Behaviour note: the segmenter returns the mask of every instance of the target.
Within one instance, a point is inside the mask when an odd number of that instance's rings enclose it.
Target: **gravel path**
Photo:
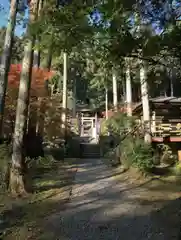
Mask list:
[[[121,181],[116,179],[113,172],[99,160],[85,160],[84,163],[78,165],[78,170],[76,175],[72,193],[72,198],[65,211],[50,216],[48,222],[48,226],[55,235],[54,239],[69,240],[118,240],[144,240],[148,239],[157,240],[166,240],[179,239],[179,234],[180,222],[179,218],[180,202],[179,194],[175,192],[170,198],[168,189],[162,190],[158,186],[148,182],[138,186],[133,183],[128,182],[128,180],[123,177]]]

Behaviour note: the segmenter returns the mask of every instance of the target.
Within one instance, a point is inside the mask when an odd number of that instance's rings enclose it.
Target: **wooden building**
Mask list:
[[[165,139],[170,142],[181,142],[181,98],[171,97],[160,97],[158,98],[150,99],[149,104],[150,102],[150,111],[151,127],[152,141],[160,143],[165,141]],[[142,119],[142,103],[138,103],[134,108],[133,111],[133,115],[138,117],[141,121]]]

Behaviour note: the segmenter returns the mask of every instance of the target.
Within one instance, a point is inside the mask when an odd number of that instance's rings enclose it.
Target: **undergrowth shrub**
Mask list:
[[[106,127],[108,131],[110,134],[115,136],[119,138],[124,134],[135,127],[136,126],[136,122],[134,117],[128,117],[126,114],[122,113],[116,113],[106,121]]]
[[[127,118],[126,114],[118,113],[107,120],[106,125],[110,141],[106,148],[105,147],[104,156],[109,157],[111,160],[124,165],[127,169],[131,166],[135,167],[144,172],[149,170],[153,167],[154,159],[154,152],[151,145],[144,142],[144,139],[139,130],[139,126],[135,119],[131,117]]]
[[[161,153],[160,163],[161,162],[172,165],[173,164],[176,162],[177,162],[177,156],[174,154],[173,149],[172,147],[167,144],[161,143],[163,144],[159,144],[158,147],[158,149]]]
[[[135,121],[135,119],[131,117],[127,117],[127,115],[123,113],[115,113],[114,115],[107,120],[102,123],[101,129],[102,129],[100,138],[100,142],[102,154],[103,155],[106,157],[113,158],[117,158],[119,154],[119,144],[121,141],[125,136],[128,131],[128,129],[134,128],[136,124]]]
[[[172,169],[171,168],[171,172],[175,175],[180,177],[181,175],[181,163],[180,162],[176,162]]]
[[[150,144],[146,144],[144,141],[144,139],[141,139],[137,137],[133,138],[134,137],[128,137],[120,143],[120,148],[121,156],[120,156],[122,163],[128,166],[128,167],[131,166],[135,167],[141,170],[142,171],[148,171],[153,167],[153,163],[154,153],[152,148]]]
[[[1,192],[2,190],[4,191],[7,187],[9,179],[9,175],[7,174],[9,174],[10,154],[10,148],[8,144],[4,143],[0,145],[0,188]]]
[[[12,150],[12,144],[9,144],[5,142],[2,144],[0,144],[0,192],[4,192],[6,191],[9,184],[9,176]],[[54,163],[56,162],[53,156],[49,154],[50,155],[46,155],[43,157],[40,156],[36,158],[25,157],[25,169],[26,167],[24,174],[29,177],[27,178],[31,183],[31,179],[32,175],[36,175],[36,172],[43,169],[43,171],[49,170],[50,169],[56,165]],[[27,184],[30,185],[30,183]]]
[[[38,169],[45,168],[43,169],[47,168],[51,168],[53,163],[55,162],[54,158],[50,155],[44,155],[46,156],[42,157],[41,156],[35,159],[34,159],[27,157],[26,160],[26,164],[29,169]]]

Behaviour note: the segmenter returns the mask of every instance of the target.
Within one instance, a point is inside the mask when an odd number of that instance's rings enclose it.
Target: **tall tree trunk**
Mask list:
[[[64,138],[65,138],[66,132],[67,116],[67,75],[68,67],[67,63],[68,61],[68,57],[66,52],[64,52],[63,55],[64,62],[63,73],[63,89],[62,106],[62,133]]]
[[[73,89],[73,113],[72,113],[74,118],[76,118],[76,84],[77,80],[75,76],[74,78]]]
[[[140,77],[141,91],[142,105],[143,113],[143,117],[144,135],[144,139],[146,143],[151,143],[152,139],[151,138],[151,132],[150,115],[149,99],[148,92],[147,80],[145,66],[143,61],[141,59],[140,64]]]
[[[108,118],[108,89],[106,85],[105,90],[105,105],[106,117],[106,121]]]
[[[128,116],[132,116],[132,92],[131,79],[130,64],[130,58],[126,58],[125,60],[126,66],[126,98],[127,110],[127,114]]]
[[[121,97],[122,102],[125,102],[126,100],[126,84],[124,80],[122,82],[122,99]]]
[[[52,60],[53,48],[52,43],[49,47],[46,61],[45,66],[46,70],[47,68],[49,72],[50,71],[52,62]]]
[[[40,67],[41,55],[40,49],[39,45],[41,40],[40,36],[37,36],[36,44],[37,46],[35,47],[37,47],[34,51],[34,53],[33,66],[38,68]],[[40,16],[42,8],[43,8],[43,0],[39,0],[38,13],[38,17]]]
[[[38,47],[34,50],[34,54],[33,58],[34,56],[33,62],[33,66],[37,68],[41,67],[40,66],[40,60],[41,56],[39,46],[35,46]],[[36,40],[36,44],[34,45],[38,45],[40,40],[38,40],[40,39]]]
[[[114,110],[117,111],[118,111],[118,103],[117,88],[117,77],[114,70],[113,71],[112,79],[113,87],[113,102]]]
[[[4,45],[3,53],[1,58],[0,73],[0,137],[4,137],[2,135],[4,113],[5,101],[6,92],[8,81],[8,74],[10,66],[12,49],[12,45],[14,36],[14,31],[16,23],[16,17],[18,8],[19,0],[11,0],[10,12],[9,16],[9,20],[6,32],[5,40]]]
[[[24,146],[23,145],[24,135],[26,128],[26,126],[28,111],[29,96],[31,81],[32,64],[33,52],[34,41],[35,39],[33,35],[32,38],[29,38],[25,47],[23,60],[22,65],[22,70],[20,80],[19,92],[16,113],[15,128],[14,132],[13,145],[13,149],[11,165],[10,177],[9,188],[12,194],[21,194],[25,193],[24,170],[23,168],[24,164],[24,154],[23,150]],[[37,13],[38,4],[38,0],[31,0],[30,9],[29,21],[30,25],[35,21]]]
[[[170,96],[173,97],[174,97],[174,78],[173,69],[173,65],[170,71]]]
[[[34,67],[39,69],[40,67],[41,57],[40,44],[41,38],[39,33],[37,36],[36,42],[35,46],[36,44],[36,49],[34,50],[33,59],[33,65]],[[36,120],[36,135],[40,134],[39,128],[40,129],[41,114],[40,109],[41,111],[41,105],[42,99],[40,98],[38,98],[37,105],[37,110],[36,108],[37,113]],[[43,0],[39,0],[38,11],[38,17],[40,17],[43,6]],[[28,118],[29,120],[29,117]]]

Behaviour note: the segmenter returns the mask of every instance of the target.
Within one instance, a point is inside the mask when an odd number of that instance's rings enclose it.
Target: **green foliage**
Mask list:
[[[171,170],[172,173],[177,176],[181,176],[181,163],[180,162],[176,162],[174,166]]]
[[[110,158],[112,157],[114,158],[119,155],[119,148],[120,143],[124,138],[129,130],[134,127],[136,123],[135,122],[134,118],[126,117],[128,116],[124,113],[114,113],[114,115],[107,120],[102,122],[101,127],[101,144],[103,149],[101,150],[107,155],[105,156]],[[110,135],[108,136],[106,138],[106,135]]]
[[[5,190],[7,186],[8,182],[7,183],[8,179],[9,170],[10,156],[10,147],[5,143],[0,145],[0,191],[3,190]]]
[[[133,138],[134,137],[129,137],[127,138],[121,142],[120,146],[121,158],[124,164],[125,164],[128,166],[133,166],[144,172],[147,171],[149,171],[153,166],[153,150],[150,144],[146,144],[143,139],[141,139],[137,137]]]
[[[24,38],[20,38],[17,36],[15,36],[14,39],[13,43],[12,54],[11,59],[12,63],[18,63],[22,60],[24,47],[23,48],[24,44]],[[0,55],[2,54],[4,46],[5,35],[6,33],[6,29],[7,28],[3,27],[1,28],[0,29]]]
[[[55,161],[51,155],[47,155],[43,157],[39,157],[35,159],[28,158],[27,157],[25,161],[28,168],[35,169],[47,168],[51,168],[52,165]]]
[[[111,144],[109,145],[109,149],[104,150],[106,153],[106,157],[113,158],[120,162],[127,168],[131,166],[138,168],[140,171],[144,172],[148,171],[153,167],[154,157],[154,153],[151,145],[145,143],[143,138],[140,138],[140,136],[135,119],[131,117],[129,117],[125,114],[118,113],[107,120],[107,127],[108,131],[111,135],[110,138]],[[107,147],[108,149],[108,144]]]
[[[6,33],[6,29],[7,28],[3,27],[1,28],[0,29],[0,54],[2,54],[3,50],[5,37]]]
[[[59,93],[60,93],[61,89],[62,81],[62,76],[61,74],[57,74],[53,76],[48,82],[48,87],[50,88],[51,96],[54,94]],[[59,100],[61,101],[61,97]]]
[[[174,154],[173,151],[173,147],[170,146],[166,144],[159,144],[158,147],[161,152],[162,156],[161,157],[161,162],[168,163],[166,164],[171,164],[177,161],[175,160],[177,159]]]
[[[108,119],[106,123],[108,131],[113,135],[122,138],[124,133],[125,135],[127,131],[133,128],[136,124],[135,119],[132,117],[128,117],[126,113],[115,113],[113,116]]]
[[[108,95],[112,96],[112,68],[114,67],[118,76],[118,92],[124,92],[123,89],[125,70],[124,60],[125,56],[136,57],[131,61],[133,89],[135,90],[135,82],[139,79],[138,72],[138,50],[142,49],[148,63],[148,76],[149,92],[153,98],[153,93],[152,89],[157,89],[156,84],[160,86],[160,89],[166,89],[165,84],[169,82],[166,76],[165,66],[173,62],[179,66],[178,61],[180,61],[180,27],[174,25],[170,21],[171,27],[165,27],[163,34],[159,35],[155,35],[154,29],[150,23],[151,21],[147,13],[146,21],[142,21],[142,16],[139,10],[142,9],[145,18],[146,11],[155,9],[155,19],[159,15],[156,9],[162,12],[159,4],[153,4],[156,1],[144,1],[153,5],[155,7],[148,9],[144,3],[141,7],[136,0],[126,1],[127,0],[109,1],[80,1],[74,0],[58,8],[55,0],[51,0],[45,2],[39,18],[37,22],[31,26],[31,34],[41,35],[40,42],[41,57],[45,55],[50,46],[52,47],[53,57],[53,62],[56,68],[61,72],[63,62],[61,56],[62,51],[66,50],[69,54],[69,73],[68,80],[69,78],[68,88],[72,88],[76,78],[76,97],[80,96],[79,100],[83,101],[88,96],[95,104],[100,105],[105,102],[105,88],[108,89]],[[114,137],[113,149],[117,147],[122,140],[123,144],[125,135],[137,125],[133,118],[128,119],[126,114],[116,114],[107,121],[105,129]],[[19,62],[22,58],[22,47],[24,44],[24,40],[15,36],[13,48],[13,54],[12,61]],[[60,77],[57,75],[50,80],[51,89],[52,93],[59,88]],[[6,28],[1,28],[0,33],[1,37],[0,42],[0,51],[2,52]],[[56,113],[58,121],[61,115],[51,105],[51,123],[55,125],[52,119]],[[48,133],[50,120],[45,128]],[[134,132],[130,138],[135,139],[136,133]],[[133,141],[134,146],[137,150],[137,142]],[[165,69],[159,69],[162,64]],[[22,10],[26,7],[22,4]],[[160,73],[158,79],[156,73]],[[60,130],[56,128],[56,133]],[[95,8],[98,12],[96,14]]]
[[[41,32],[42,38],[43,36],[42,42],[42,46],[48,46],[50,43],[50,38],[53,43],[54,53],[60,55],[62,49],[67,50],[65,51],[71,52],[72,47],[79,45],[83,39],[87,36],[91,36],[92,32],[92,29],[88,23],[87,15],[90,11],[90,7],[80,3],[78,5],[77,1],[72,1],[71,3],[60,8],[57,8],[56,1],[47,1],[44,6],[41,17],[40,17],[36,27],[32,30],[36,32],[36,33]],[[52,37],[53,34],[53,39]]]

